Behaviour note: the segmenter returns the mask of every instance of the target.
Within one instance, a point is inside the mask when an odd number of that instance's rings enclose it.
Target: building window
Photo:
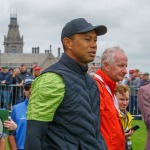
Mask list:
[[[16,46],[12,46],[12,50],[11,48],[12,53],[16,53],[17,51],[16,50]]]

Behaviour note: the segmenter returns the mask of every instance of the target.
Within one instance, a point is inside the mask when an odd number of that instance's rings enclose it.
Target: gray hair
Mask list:
[[[114,58],[117,52],[121,52],[125,54],[124,50],[118,46],[115,46],[110,48],[104,49],[106,50],[102,53],[101,58],[100,68],[103,68],[104,63],[107,62],[108,64],[112,64],[114,62]]]

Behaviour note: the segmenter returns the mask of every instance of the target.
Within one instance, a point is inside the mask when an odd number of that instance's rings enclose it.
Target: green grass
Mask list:
[[[132,136],[132,138],[133,150],[144,150],[147,136],[146,133],[146,128],[144,123],[143,120],[133,120],[132,126],[133,125],[134,126],[135,125],[139,125],[140,127],[141,128],[134,132],[134,134]],[[7,147],[6,150],[10,150],[8,145],[7,143]]]
[[[140,127],[141,128],[134,132],[134,134],[132,136],[132,140],[131,138],[133,146],[133,150],[144,150],[146,142],[147,137],[146,128],[143,120],[133,120],[132,126],[133,125],[139,125]]]
[[[6,150],[10,150],[9,147],[8,143],[7,142],[6,149]]]

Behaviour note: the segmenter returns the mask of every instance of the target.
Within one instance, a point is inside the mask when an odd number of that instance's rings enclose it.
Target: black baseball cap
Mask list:
[[[62,31],[61,36],[61,40],[63,43],[63,39],[66,37],[69,37],[74,34],[81,33],[89,32],[90,31],[95,30],[97,35],[97,36],[104,35],[107,31],[107,30],[106,26],[102,25],[94,26],[90,23],[89,23],[83,18],[79,18],[72,20],[65,25]]]

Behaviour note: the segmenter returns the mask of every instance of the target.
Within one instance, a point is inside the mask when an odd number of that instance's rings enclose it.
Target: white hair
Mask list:
[[[125,54],[124,50],[118,46],[115,46],[110,48],[104,49],[106,50],[102,53],[101,57],[101,61],[100,66],[101,64],[100,68],[103,68],[105,62],[109,63],[107,64],[112,64],[114,62],[114,58],[117,52],[121,52]]]

